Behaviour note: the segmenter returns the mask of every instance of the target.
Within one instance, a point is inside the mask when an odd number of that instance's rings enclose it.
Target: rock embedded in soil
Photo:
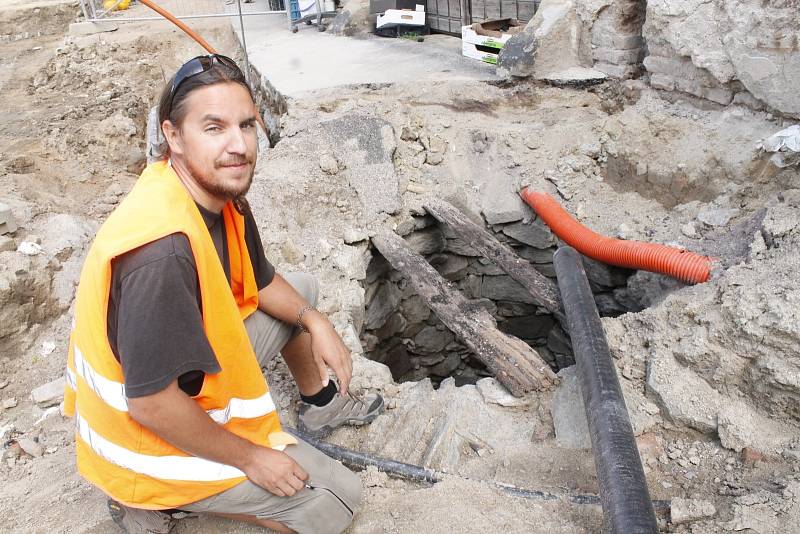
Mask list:
[[[44,453],[44,448],[37,442],[32,439],[24,437],[17,440],[17,442],[25,453],[35,458],[41,457]]]
[[[31,393],[32,397],[35,402],[42,407],[48,407],[59,403],[63,398],[65,380],[63,376],[57,379],[36,388]]]
[[[670,513],[672,525],[676,525],[688,523],[707,518],[712,517],[716,514],[716,510],[713,504],[709,501],[692,499],[677,498],[673,498],[670,503]]]

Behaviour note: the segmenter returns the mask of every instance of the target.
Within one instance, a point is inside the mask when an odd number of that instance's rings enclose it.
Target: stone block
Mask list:
[[[592,36],[592,44],[598,47],[603,47],[611,49],[627,50],[641,48],[644,46],[644,40],[642,36],[637,34],[627,34],[615,32],[599,31],[593,31]]]
[[[481,296],[497,301],[498,300],[536,304],[535,300],[525,288],[508,276],[485,276],[481,285]]]
[[[427,326],[414,337],[414,351],[423,354],[431,354],[438,353],[444,350],[446,346],[454,340],[453,334],[449,330],[441,331],[432,326]]]
[[[32,400],[42,407],[46,407],[55,405],[63,401],[65,381],[64,376],[36,388],[31,392]]]
[[[593,56],[596,61],[600,61],[610,63],[617,65],[638,64],[641,60],[643,56],[643,49],[637,48],[623,50],[612,48],[596,48],[593,52]]]
[[[375,331],[375,335],[380,339],[387,339],[404,331],[408,324],[405,318],[399,313],[393,313],[388,319],[380,328]]]
[[[482,195],[481,202],[481,212],[489,225],[517,222],[525,218],[532,218],[532,209],[526,205],[518,194],[510,188],[501,187],[497,187],[489,194]],[[507,178],[508,185],[511,186],[511,179]]]
[[[12,212],[10,207],[4,203],[0,202],[0,235],[9,234],[15,232],[17,228],[15,220]]]
[[[385,282],[378,289],[374,295],[367,308],[364,323],[364,328],[369,329],[377,329],[384,325],[388,319],[396,310],[400,302],[400,290],[393,284]]]
[[[404,316],[405,316],[409,323],[421,323],[428,319],[431,313],[430,309],[427,305],[422,297],[418,295],[415,295],[403,301],[401,308]]]
[[[429,263],[446,279],[451,280],[456,280],[464,277],[466,273],[469,262],[468,257],[453,255],[437,255],[429,259]]]
[[[718,418],[718,430],[721,446],[739,452],[745,449],[756,451],[762,455],[777,456],[782,450],[790,448],[795,444],[800,442],[800,429],[794,425],[767,417],[757,412],[752,406],[740,401],[722,403]]]
[[[431,374],[442,377],[446,377],[453,373],[458,367],[461,362],[460,356],[456,353],[451,353],[442,362],[430,368]]]
[[[513,239],[530,246],[539,249],[547,249],[555,244],[555,240],[551,231],[544,223],[537,219],[537,220],[530,223],[524,223],[520,222],[508,225],[502,228],[502,232]]]
[[[582,256],[584,270],[589,281],[606,288],[611,288],[626,285],[627,279],[636,271],[608,265],[584,256]]]
[[[593,66],[593,68],[615,78],[625,79],[633,77],[639,73],[640,69],[640,65],[617,65],[606,62],[596,62]]]
[[[705,380],[689,369],[680,365],[670,351],[663,350],[654,352],[648,363],[646,382],[647,388],[669,418],[676,423],[690,427],[707,434],[715,432],[717,428],[717,416],[722,402],[720,394],[708,384]]]
[[[366,272],[367,262],[364,257],[362,250],[357,247],[343,245],[340,250],[335,252],[332,257],[334,266],[342,272],[347,278],[355,280],[362,280],[366,278]]]
[[[473,257],[480,257],[481,254],[461,239],[454,238],[454,239],[446,239],[446,246],[445,251],[462,256]]]
[[[675,80],[671,77],[665,74],[652,73],[650,77],[650,84],[653,88],[657,89],[661,89],[671,91],[675,90],[676,86]]]
[[[692,522],[712,517],[716,514],[716,510],[713,504],[709,501],[679,498],[673,498],[670,502],[670,520],[673,525],[678,525]]]

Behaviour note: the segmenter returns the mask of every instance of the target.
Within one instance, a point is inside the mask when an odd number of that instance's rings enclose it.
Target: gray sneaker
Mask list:
[[[384,401],[381,395],[369,394],[359,399],[349,393],[345,394],[337,393],[327,405],[321,407],[302,402],[299,411],[299,429],[315,438],[322,438],[328,435],[336,428],[344,424],[355,425],[362,425],[372,422],[384,409]]]
[[[115,523],[127,534],[167,534],[174,528],[176,521],[171,515],[158,511],[133,508],[125,506],[113,500],[109,499],[107,503],[110,515]]]

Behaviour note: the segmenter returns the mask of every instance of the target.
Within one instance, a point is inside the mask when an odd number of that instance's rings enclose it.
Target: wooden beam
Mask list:
[[[462,240],[506,272],[510,277],[522,285],[536,301],[538,305],[544,308],[554,315],[566,332],[567,330],[566,318],[563,312],[558,291],[555,283],[537,271],[531,263],[517,256],[510,247],[503,244],[482,227],[470,220],[459,210],[450,204],[442,200],[434,198],[429,198],[424,203],[424,207],[434,218],[450,227],[458,236]]]
[[[389,231],[385,231],[372,238],[373,243],[391,265],[408,279],[416,292],[447,327],[462,340],[512,394],[521,396],[532,391],[549,390],[557,383],[557,377],[535,350],[522,341],[498,330],[494,318],[483,308],[470,304],[464,296],[446,280],[421,256],[409,248],[404,239]]]

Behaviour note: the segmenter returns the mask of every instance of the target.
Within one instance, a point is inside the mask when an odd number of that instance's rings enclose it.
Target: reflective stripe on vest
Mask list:
[[[128,406],[124,384],[105,378],[91,367],[76,344],[73,348],[74,354],[74,361],[78,376],[82,378],[93,392],[108,405],[122,412],[128,412]],[[225,424],[234,418],[257,418],[276,411],[274,403],[268,390],[263,396],[252,399],[231,398],[226,407],[207,411],[208,415],[216,422],[220,424]],[[67,381],[72,389],[77,390],[77,379],[71,369],[67,368]],[[112,459],[104,455],[108,460]]]
[[[93,430],[81,416],[77,413],[76,420],[78,432],[82,440],[88,444],[94,452],[109,461],[121,467],[146,475],[165,480],[177,480],[198,482],[215,481],[242,477],[245,474],[235,467],[192,456],[153,456],[136,453],[118,445],[108,440]]]

